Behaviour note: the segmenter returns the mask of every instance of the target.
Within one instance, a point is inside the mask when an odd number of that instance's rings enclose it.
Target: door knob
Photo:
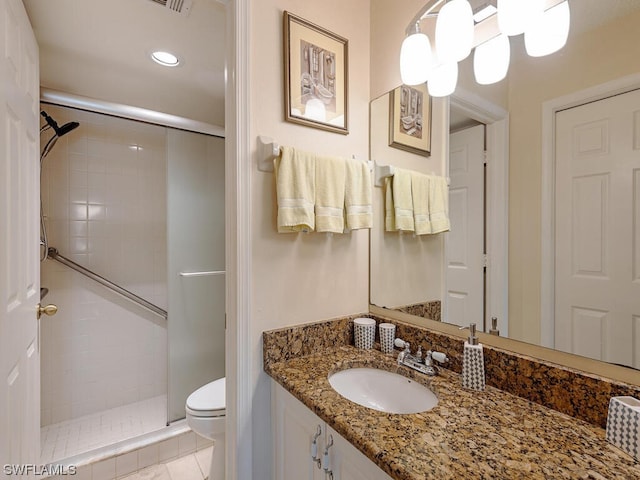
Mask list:
[[[41,318],[42,314],[44,314],[48,316],[52,316],[56,314],[58,310],[57,306],[52,304],[44,306],[44,307],[39,304],[37,306],[37,319]]]

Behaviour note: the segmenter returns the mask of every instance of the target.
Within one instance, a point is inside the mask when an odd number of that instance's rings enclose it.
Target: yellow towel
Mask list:
[[[347,228],[351,230],[372,228],[373,218],[371,173],[366,162],[357,160],[346,160],[346,167],[345,205],[346,213],[346,222]]]
[[[446,178],[441,176],[430,176],[429,203],[429,210],[431,225],[431,233],[438,233],[445,232],[450,230],[450,221],[448,215],[448,204],[449,190]]]
[[[429,207],[430,177],[424,174],[416,172],[411,172],[413,212],[416,235],[432,234]]]
[[[274,160],[275,170],[278,209],[277,220],[278,233],[309,231],[314,231],[315,225],[314,209],[315,195],[315,167],[316,159],[314,154],[296,150],[291,147],[282,147],[281,155]]]
[[[414,232],[415,231],[413,213],[413,203],[411,190],[412,186],[412,171],[396,168],[393,178],[392,185],[394,209],[395,223],[397,230]]]
[[[324,156],[318,156],[316,159],[316,180],[315,209],[316,231],[319,232],[344,233],[344,205],[345,197],[346,159],[336,157]]]
[[[395,223],[395,208],[393,202],[393,181],[392,177],[387,177],[384,179],[385,185],[385,230],[390,232],[397,231]]]

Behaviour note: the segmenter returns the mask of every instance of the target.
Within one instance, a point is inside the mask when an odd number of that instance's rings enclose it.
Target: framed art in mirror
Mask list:
[[[426,83],[415,86],[402,85],[391,91],[390,97],[389,142],[390,146],[424,156],[429,156],[431,149],[431,98],[427,92]]]
[[[291,122],[343,134],[348,134],[348,40],[297,16],[285,11],[283,19],[284,23],[284,74],[285,120]]]

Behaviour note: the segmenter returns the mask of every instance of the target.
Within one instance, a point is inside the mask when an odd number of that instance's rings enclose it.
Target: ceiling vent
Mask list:
[[[193,0],[150,0],[153,2],[173,12],[186,16],[188,15],[191,9],[193,4]]]

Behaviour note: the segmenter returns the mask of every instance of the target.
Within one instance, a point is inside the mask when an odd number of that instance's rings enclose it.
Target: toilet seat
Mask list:
[[[185,407],[188,414],[198,417],[218,417],[226,415],[226,387],[225,377],[223,377],[207,384],[194,391],[187,399]]]

